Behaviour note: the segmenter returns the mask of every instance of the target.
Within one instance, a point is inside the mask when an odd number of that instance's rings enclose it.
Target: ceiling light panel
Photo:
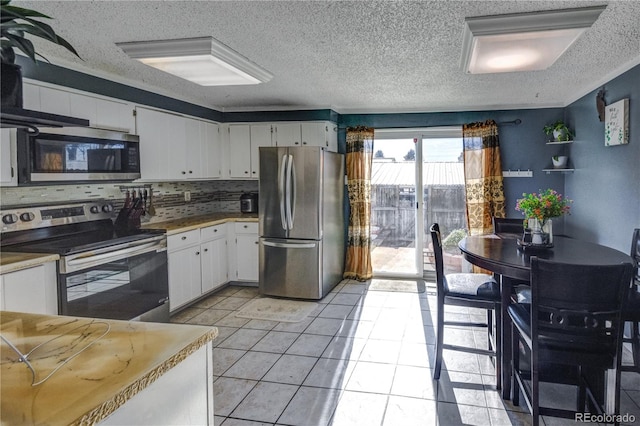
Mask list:
[[[606,6],[505,15],[470,18],[466,18],[463,43],[462,67],[465,72],[475,74],[543,70],[551,66],[577,39],[584,31],[592,25]]]
[[[239,85],[259,84],[270,81],[274,76],[269,72],[223,44],[210,37],[187,39],[116,43],[131,58],[158,69],[204,86]]]

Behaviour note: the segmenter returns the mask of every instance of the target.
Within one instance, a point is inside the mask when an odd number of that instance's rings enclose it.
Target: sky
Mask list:
[[[423,160],[434,162],[457,162],[462,150],[462,138],[447,138],[445,139],[424,139],[425,143],[423,153]],[[403,161],[403,157],[407,154],[410,149],[416,149],[412,139],[390,139],[388,140],[378,139],[374,141],[374,154],[379,150],[383,151],[385,158],[394,158],[398,161]]]

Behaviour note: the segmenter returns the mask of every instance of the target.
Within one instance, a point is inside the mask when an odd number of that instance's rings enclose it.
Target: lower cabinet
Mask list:
[[[236,250],[235,280],[242,281],[257,282],[259,275],[259,256],[258,224],[253,222],[236,222],[235,225],[236,242],[235,246]]]
[[[226,224],[222,224],[171,235],[167,238],[168,258],[170,311],[172,311],[185,305],[228,282],[227,263],[227,251]]]
[[[154,424],[193,425],[214,425],[213,388],[212,342],[209,342],[175,366],[159,377],[152,383],[135,395],[99,424],[104,425],[150,425]]]
[[[58,315],[57,294],[57,285],[56,262],[47,262],[47,263],[33,267],[0,275],[0,310],[41,314],[54,315]]]

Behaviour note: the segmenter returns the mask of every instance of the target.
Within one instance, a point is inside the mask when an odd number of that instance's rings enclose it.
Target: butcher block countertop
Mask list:
[[[12,272],[32,267],[38,266],[45,263],[58,260],[59,256],[55,254],[18,253],[10,252],[2,252],[0,255],[0,274]]]
[[[218,332],[215,327],[175,324],[148,323],[73,317],[40,315],[2,311],[0,315],[0,333],[24,354],[31,353],[28,357],[36,372],[35,382],[50,377],[40,384],[32,386],[32,374],[25,363],[18,361],[18,356],[5,341],[1,342],[0,382],[1,388],[0,416],[2,424],[92,424],[103,420],[139,392],[217,336]]]
[[[168,235],[184,232],[204,227],[216,225],[228,222],[258,222],[258,214],[244,213],[237,213],[229,212],[227,213],[215,213],[178,219],[162,222],[145,224],[141,227],[148,229],[165,229]]]

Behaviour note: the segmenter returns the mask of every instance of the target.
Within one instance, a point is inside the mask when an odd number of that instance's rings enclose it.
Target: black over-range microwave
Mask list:
[[[37,135],[22,129],[17,131],[18,184],[37,184],[106,181],[129,181],[140,178],[140,159],[139,136],[103,129],[80,127],[76,128],[41,128]]]

